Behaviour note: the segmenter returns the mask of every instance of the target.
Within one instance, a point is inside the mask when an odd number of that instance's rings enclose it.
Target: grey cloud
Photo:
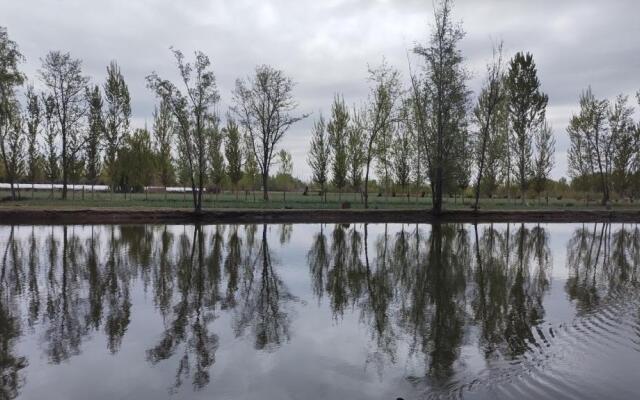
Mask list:
[[[149,120],[156,100],[145,86],[144,77],[154,70],[168,78],[176,77],[175,63],[168,49],[172,45],[188,54],[200,49],[211,57],[217,77],[222,98],[220,109],[223,114],[229,104],[235,79],[249,75],[257,64],[268,63],[284,70],[297,82],[295,93],[300,104],[299,111],[317,116],[321,109],[327,116],[334,93],[341,92],[349,104],[362,102],[367,96],[367,64],[376,64],[384,57],[407,77],[407,50],[428,38],[432,11],[432,0],[332,0],[320,1],[272,0],[259,1],[149,0],[82,1],[78,0],[0,0],[0,25],[7,26],[10,36],[17,41],[26,57],[25,72],[34,80],[42,57],[51,49],[65,50],[82,59],[85,73],[96,83],[103,83],[106,65],[114,58],[118,61],[130,86],[135,125],[140,126]],[[503,39],[509,56],[519,50],[532,52],[537,62],[543,87],[550,97],[548,114],[553,124],[558,144],[557,166],[552,173],[556,177],[566,174],[566,152],[568,145],[565,129],[572,112],[576,111],[578,94],[590,84],[598,96],[612,98],[619,93],[631,94],[640,88],[640,25],[636,22],[640,11],[640,2],[633,0],[600,1],[594,0],[457,0],[454,11],[467,33],[462,48],[473,76],[470,86],[476,93],[483,79],[484,67],[491,55],[492,41]],[[295,171],[302,176],[309,177],[306,156],[312,118],[294,126],[282,145],[290,148],[294,156]]]

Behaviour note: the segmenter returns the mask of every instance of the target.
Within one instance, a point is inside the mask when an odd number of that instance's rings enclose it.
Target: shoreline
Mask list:
[[[110,208],[50,208],[0,208],[0,225],[26,224],[41,225],[66,224],[135,224],[232,223],[439,223],[456,222],[465,223],[515,222],[544,223],[616,222],[640,222],[640,210],[481,210],[477,212],[470,210],[446,210],[439,216],[433,216],[428,209],[345,210],[335,209],[218,209],[206,210],[199,214],[187,209],[132,209]]]

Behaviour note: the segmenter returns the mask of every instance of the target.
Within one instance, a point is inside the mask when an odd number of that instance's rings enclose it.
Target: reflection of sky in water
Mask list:
[[[293,224],[288,226],[268,225],[267,240],[274,273],[280,279],[279,294],[289,292],[293,297],[278,304],[289,320],[289,339],[257,351],[253,321],[240,332],[234,329],[238,317],[237,308],[223,309],[220,304],[227,288],[227,277],[222,265],[218,301],[206,309],[214,318],[207,325],[209,334],[218,335],[208,384],[194,391],[190,376],[184,376],[182,386],[175,390],[175,398],[267,399],[322,398],[368,399],[425,396],[437,386],[440,393],[459,390],[472,398],[509,397],[520,392],[519,384],[536,388],[529,395],[568,393],[593,396],[611,393],[610,376],[595,372],[606,370],[615,373],[618,396],[639,388],[627,368],[638,363],[640,337],[637,325],[613,324],[602,338],[586,317],[577,316],[575,301],[569,300],[567,280],[575,271],[567,267],[567,245],[582,224],[544,224],[546,255],[551,264],[545,269],[548,286],[540,293],[542,315],[515,344],[528,346],[523,355],[507,355],[506,331],[497,329],[499,340],[495,351],[488,353],[483,341],[482,321],[476,321],[478,290],[474,225],[445,232],[444,245],[452,243],[466,235],[467,264],[460,267],[462,286],[451,292],[442,287],[428,287],[426,318],[434,318],[433,302],[460,310],[461,335],[455,346],[450,373],[443,378],[429,372],[432,348],[424,353],[420,349],[424,343],[450,343],[445,335],[432,342],[433,323],[425,325],[425,338],[411,329],[410,321],[402,318],[401,309],[410,309],[413,294],[397,281],[391,284],[384,340],[390,340],[390,352],[380,347],[369,305],[379,304],[376,299],[362,295],[357,299],[349,299],[342,315],[332,313],[331,294],[325,282],[321,299],[315,291],[308,254],[321,228],[326,236],[327,250],[331,256],[334,225]],[[129,249],[125,245],[119,252],[133,273],[129,285],[131,312],[119,350],[111,354],[104,326],[89,330],[81,339],[78,353],[56,365],[47,357],[44,331],[48,322],[41,316],[31,328],[27,323],[27,291],[13,297],[20,310],[21,335],[13,352],[28,359],[28,365],[21,373],[24,384],[19,391],[24,399],[43,398],[56,399],[89,398],[98,399],[125,398],[154,399],[168,397],[183,356],[188,357],[192,369],[197,356],[180,345],[170,358],[151,364],[147,351],[157,345],[167,324],[154,303],[154,280],[144,277]],[[368,224],[368,246],[371,275],[365,282],[369,285],[377,283],[375,273],[381,265],[376,248],[388,238],[390,252],[401,231],[413,235],[416,225]],[[38,284],[43,293],[47,285],[46,238],[52,233],[61,242],[63,227],[17,226],[13,234],[27,258],[32,230],[39,241],[40,265]],[[98,259],[105,260],[109,250],[111,227],[93,227],[98,239]],[[596,315],[601,307],[607,313],[604,318],[616,319],[616,313],[628,316],[627,308],[602,302],[587,311]],[[69,226],[67,234],[85,244],[93,232],[90,226]],[[87,307],[88,285],[74,286],[78,310]],[[158,267],[159,234],[164,227],[156,227],[151,245],[154,250],[150,271]],[[194,227],[168,226],[176,246],[181,233],[192,238]],[[427,256],[432,227],[420,225],[421,248]],[[204,226],[204,247],[209,250],[216,226]],[[10,235],[9,227],[0,227],[0,250],[5,251]],[[262,239],[262,225],[256,228],[254,251],[258,252]],[[174,312],[181,297],[175,284],[171,305]],[[363,233],[364,224],[353,224],[343,229]],[[233,228],[220,226],[225,245]],[[522,224],[509,224],[512,241]],[[507,224],[493,224],[497,233],[505,234]],[[458,278],[442,271],[444,284]],[[450,254],[450,263],[461,262],[461,254]],[[138,231],[130,231],[134,242],[143,240]],[[596,346],[591,343],[611,339],[612,345]],[[525,280],[525,293],[534,293],[530,281]],[[455,321],[444,315],[444,330]],[[625,295],[625,302],[632,305],[639,299]],[[535,299],[527,298],[525,307],[535,307]],[[479,225],[481,242],[487,225]],[[410,276],[407,284],[413,286],[418,277]],[[187,329],[197,320],[192,312]],[[535,265],[531,251],[525,261]],[[538,225],[525,224],[528,233]],[[611,230],[614,234],[622,227],[615,224]],[[119,227],[114,228],[114,237],[120,236]],[[243,226],[240,235],[246,245]],[[590,233],[594,224],[585,224]],[[507,296],[514,289],[505,287]],[[630,278],[635,286],[637,274]],[[505,318],[519,318],[515,313]],[[598,383],[600,390],[590,387]]]

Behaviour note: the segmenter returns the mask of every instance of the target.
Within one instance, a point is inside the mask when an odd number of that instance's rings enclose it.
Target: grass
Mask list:
[[[137,193],[133,194],[113,193],[93,193],[69,192],[67,201],[60,200],[60,192],[55,192],[53,198],[50,191],[38,191],[22,190],[20,200],[14,201],[8,200],[9,191],[0,191],[0,207],[67,208],[181,208],[190,209],[192,206],[191,193]],[[271,192],[269,202],[262,201],[262,192],[249,192],[210,194],[205,195],[203,206],[206,209],[222,209],[226,208],[241,209],[340,209],[343,202],[349,202],[352,209],[364,209],[359,193],[328,193],[326,202],[315,193],[305,196],[298,192]],[[588,203],[583,200],[561,199],[549,199],[549,204],[533,199],[524,205],[518,199],[493,199],[483,198],[480,202],[480,208],[493,210],[586,209],[604,209],[595,200]],[[370,195],[369,209],[425,209],[431,207],[431,197],[399,197]],[[472,203],[472,199],[451,198],[447,197],[445,201],[445,209],[469,209]],[[625,202],[613,202],[612,209],[640,209],[640,204]]]

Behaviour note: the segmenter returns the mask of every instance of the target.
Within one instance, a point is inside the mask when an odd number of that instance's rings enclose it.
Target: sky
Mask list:
[[[321,113],[328,117],[334,93],[341,93],[348,104],[361,104],[368,95],[367,66],[379,64],[383,58],[401,71],[405,86],[408,81],[407,55],[415,45],[428,39],[433,20],[432,0],[259,0],[0,0],[0,26],[7,27],[10,38],[17,42],[26,58],[23,69],[37,88],[40,84],[37,72],[46,53],[51,50],[67,51],[83,61],[83,71],[94,83],[103,84],[109,61],[117,59],[130,89],[132,105],[132,124],[134,128],[152,125],[152,112],[157,99],[145,85],[145,77],[153,71],[166,78],[177,79],[177,70],[169,46],[180,49],[189,57],[198,49],[211,58],[221,97],[218,110],[223,116],[229,107],[236,79],[250,76],[257,65],[268,64],[282,70],[296,82],[294,93],[300,114],[311,113],[310,117],[292,127],[279,145],[293,154],[294,175],[307,180],[311,173],[306,161],[313,121]],[[566,152],[569,144],[566,128],[572,114],[577,112],[579,94],[590,85],[597,97],[613,99],[619,94],[633,96],[640,88],[640,0],[456,0],[454,4],[454,18],[462,23],[466,35],[461,44],[466,66],[472,75],[469,85],[475,95],[479,92],[494,44],[502,39],[507,59],[518,51],[531,52],[537,65],[543,91],[550,95],[547,116],[553,127],[557,152],[552,177],[567,176]]]

